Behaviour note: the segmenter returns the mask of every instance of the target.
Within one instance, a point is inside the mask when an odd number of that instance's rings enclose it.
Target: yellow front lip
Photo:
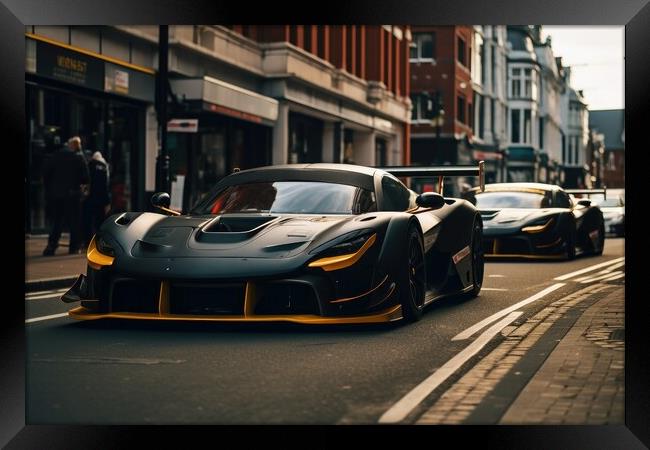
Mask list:
[[[86,308],[80,306],[69,311],[69,317],[79,320],[94,320],[107,318],[120,319],[155,320],[209,322],[290,322],[302,324],[316,324],[320,325],[337,324],[383,323],[397,321],[403,317],[400,305],[396,305],[374,314],[366,315],[335,317],[323,317],[315,315],[281,315],[249,316],[237,315],[207,316],[170,314],[117,312],[107,313],[94,313]]]

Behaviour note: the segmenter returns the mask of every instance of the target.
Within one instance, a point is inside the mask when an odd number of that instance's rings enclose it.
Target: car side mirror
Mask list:
[[[438,193],[432,192],[426,192],[417,196],[416,200],[416,204],[420,207],[426,208],[437,209],[441,208],[445,203],[444,197]]]
[[[585,199],[578,201],[578,205],[584,206],[587,207],[591,206],[591,200]]]
[[[151,198],[151,203],[154,207],[161,208],[169,208],[171,200],[169,194],[165,192],[158,192],[153,194]]]

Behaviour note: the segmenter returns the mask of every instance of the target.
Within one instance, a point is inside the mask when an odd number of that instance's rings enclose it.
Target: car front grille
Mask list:
[[[244,315],[245,288],[245,283],[227,284],[210,284],[172,283],[170,287],[170,314],[207,315]]]

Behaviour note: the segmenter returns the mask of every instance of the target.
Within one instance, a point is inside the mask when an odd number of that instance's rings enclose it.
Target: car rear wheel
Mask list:
[[[472,290],[467,294],[472,298],[477,297],[481,289],[484,272],[484,259],[482,241],[482,228],[480,220],[476,219],[474,223],[471,246],[472,270],[472,277],[473,281]]]
[[[594,246],[593,253],[595,255],[602,255],[604,248],[605,236],[605,232],[604,223],[601,223],[601,224],[598,230],[598,239],[595,244]]]
[[[575,259],[576,255],[576,233],[575,226],[572,225],[567,231],[564,237],[566,250],[566,256],[567,260],[571,260]]]
[[[408,233],[406,245],[406,259],[403,270],[401,268],[400,299],[404,318],[410,322],[415,322],[421,318],[424,305],[426,281],[426,275],[423,242],[420,232],[415,226],[411,226]]]

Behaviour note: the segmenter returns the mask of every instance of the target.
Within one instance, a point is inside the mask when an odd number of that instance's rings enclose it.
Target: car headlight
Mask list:
[[[113,246],[109,243],[107,241],[103,236],[96,236],[96,242],[97,250],[102,254],[114,257],[115,255],[115,250]]]
[[[555,220],[553,217],[550,218],[546,217],[545,218],[539,219],[532,222],[526,226],[522,228],[522,232],[533,233],[537,233],[542,232],[546,230],[552,226]]]

